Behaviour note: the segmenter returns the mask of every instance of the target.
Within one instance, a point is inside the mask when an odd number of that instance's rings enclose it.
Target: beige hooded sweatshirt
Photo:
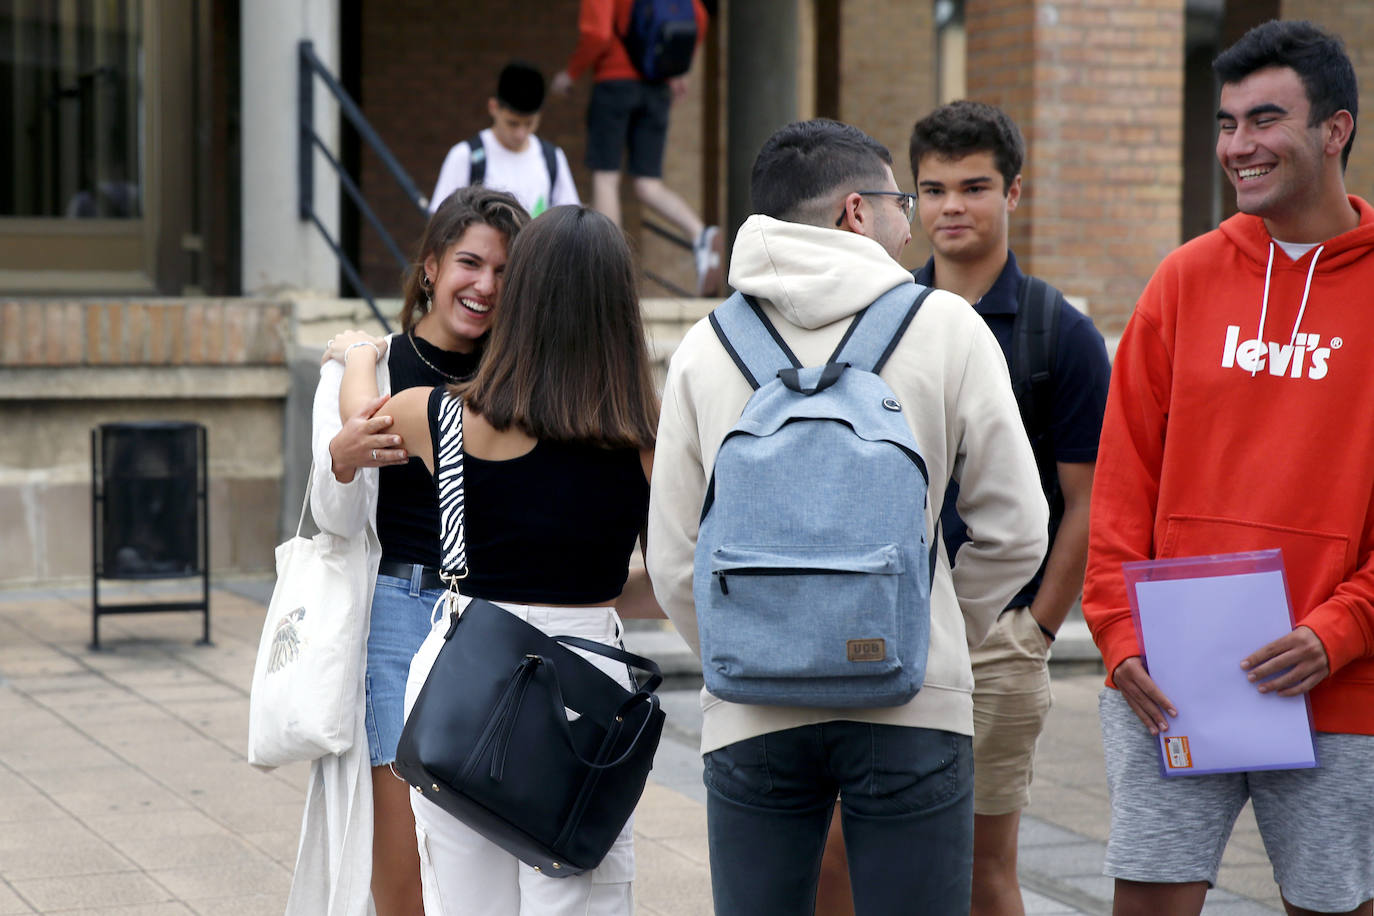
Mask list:
[[[880,375],[902,404],[930,474],[927,535],[934,544],[935,525],[950,477],[960,480],[959,515],[966,520],[971,541],[961,549],[954,574],[941,548],[932,587],[930,644],[925,685],[904,706],[866,709],[791,708],[730,703],[703,692],[702,753],[762,734],[836,719],[925,727],[972,735],[972,677],[968,648],[981,642],[1006,603],[1036,571],[1047,547],[1047,507],[1000,348],[984,322],[960,296],[937,289],[929,295]],[[700,510],[718,447],[753,393],[705,319],[690,329],[672,359],[665,388],[651,492],[647,561],[657,598],[688,644],[699,650],[691,581]],[[753,215],[742,225],[733,250],[729,283],[741,292],[755,296],[790,348],[807,367],[823,364],[848,328],[852,316],[889,289],[914,280],[877,242],[858,234]],[[798,498],[804,498],[805,481],[798,481]]]

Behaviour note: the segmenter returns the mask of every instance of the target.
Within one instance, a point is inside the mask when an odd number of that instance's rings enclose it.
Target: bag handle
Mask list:
[[[535,674],[535,669],[542,666],[552,677],[554,708],[559,709],[566,707],[557,666],[548,657],[529,653],[518,663],[505,691],[497,703],[497,720],[495,727],[489,777],[498,781],[502,779],[509,742],[525,693]],[[652,711],[644,715],[639,727],[626,749],[613,761],[598,764],[582,757],[575,743],[569,740],[569,748],[576,759],[585,767],[595,770],[607,770],[621,765],[634,753],[652,718]],[[645,703],[657,709],[661,702],[656,695],[643,689],[632,695],[619,706],[613,716],[614,723],[623,722],[630,709]],[[560,641],[574,637],[551,637]],[[630,653],[622,653],[634,658]]]
[[[306,512],[309,505],[310,494],[316,465],[312,457],[310,469],[307,479],[304,493],[302,505],[295,537],[300,538],[303,527],[303,523]]]
[[[615,647],[584,638],[564,635],[555,635],[549,637],[558,642],[599,655],[651,674],[649,680],[638,689],[642,692],[653,693],[663,681],[660,667],[652,660]]]

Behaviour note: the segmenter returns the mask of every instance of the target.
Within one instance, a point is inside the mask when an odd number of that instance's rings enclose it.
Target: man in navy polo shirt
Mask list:
[[[1048,646],[1082,591],[1087,549],[1089,501],[1110,370],[1103,339],[1090,320],[1050,287],[1057,328],[1048,353],[1051,375],[1033,397],[1044,399],[1044,410],[1023,410],[1050,510],[1050,550],[1038,573],[1011,601],[986,641],[971,654],[975,679],[975,839],[972,913],[976,916],[1023,914],[1016,869],[1019,812],[1028,804],[1034,748],[1051,703],[1047,658]],[[915,124],[908,153],[918,195],[920,222],[933,248],[933,257],[914,274],[919,283],[952,291],[967,299],[991,328],[1013,368],[1013,330],[1018,310],[1046,289],[1031,287],[1029,298],[1022,295],[1026,280],[1008,246],[1009,218],[1020,200],[1024,144],[1017,126],[1003,111],[981,103],[960,101],[938,108]],[[957,488],[951,487],[940,519],[952,564],[966,536],[956,508]]]

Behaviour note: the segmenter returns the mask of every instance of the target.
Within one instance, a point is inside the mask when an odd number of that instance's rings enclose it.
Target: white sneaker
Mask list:
[[[719,296],[722,277],[723,247],[723,239],[717,226],[706,226],[693,245],[693,253],[697,277],[697,295],[701,297]]]

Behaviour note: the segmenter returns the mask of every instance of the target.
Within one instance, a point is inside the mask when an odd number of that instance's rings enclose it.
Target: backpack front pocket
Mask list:
[[[898,548],[891,544],[848,546],[723,546],[712,552],[710,598],[714,620],[701,622],[705,662],[721,674],[735,678],[822,678],[887,675],[904,667],[899,651],[903,622],[899,613],[899,583],[904,564]]]

